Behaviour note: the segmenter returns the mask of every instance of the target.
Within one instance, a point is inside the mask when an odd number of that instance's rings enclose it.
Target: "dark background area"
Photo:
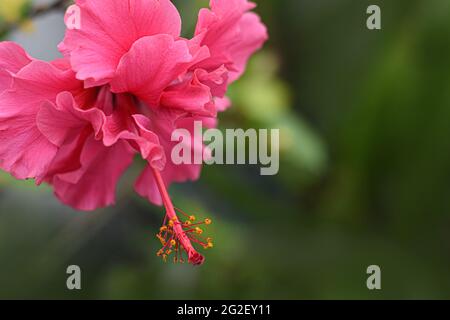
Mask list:
[[[271,38],[263,50],[254,57],[245,76],[231,88],[232,109],[221,115],[220,128],[281,128],[280,174],[273,177],[260,176],[258,166],[206,166],[198,182],[174,186],[171,190],[177,206],[215,220],[208,232],[215,240],[215,249],[205,252],[208,261],[201,267],[165,264],[155,256],[159,247],[155,235],[162,221],[163,211],[133,193],[132,184],[142,167],[139,161],[121,182],[115,207],[88,213],[76,212],[59,204],[48,187],[35,187],[32,182],[17,182],[4,173],[0,174],[0,298],[179,299],[414,299],[449,298],[450,291],[450,80],[450,2],[443,0],[398,0],[394,1],[334,0],[260,0],[256,10],[268,26]],[[63,34],[62,12],[53,12],[10,34],[6,38],[20,42],[37,58],[51,59],[56,55],[56,46]],[[198,8],[206,5],[207,1],[175,1],[184,19],[185,36],[192,34]],[[82,268],[82,291],[66,290],[66,267],[73,263]],[[366,8],[377,3],[382,9],[382,31],[371,31],[366,28]],[[382,269],[382,291],[368,291],[366,268],[374,263]],[[1,23],[17,18],[10,0],[2,0],[0,7]]]

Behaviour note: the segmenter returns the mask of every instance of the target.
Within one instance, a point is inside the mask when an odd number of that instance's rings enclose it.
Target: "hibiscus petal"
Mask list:
[[[221,98],[225,96],[227,89],[228,85],[228,71],[224,65],[222,65],[217,69],[210,72],[202,69],[197,69],[196,71],[200,81],[209,87],[210,87],[212,95],[215,97],[219,97]]]
[[[55,194],[62,202],[79,210],[88,211],[115,204],[115,194],[117,183],[122,175],[132,162],[134,154],[126,142],[120,141],[111,147],[105,147],[101,141],[97,141],[91,136],[87,140],[81,153],[80,162],[82,167],[75,171],[65,174],[56,175],[53,179],[52,183],[54,186]],[[71,182],[76,180],[76,184]]]
[[[12,81],[12,75],[20,71],[21,69],[32,61],[32,58],[25,52],[23,48],[16,44],[12,42],[5,41],[0,43],[0,92],[1,92],[11,87]]]
[[[112,91],[117,93],[124,92],[131,92],[151,106],[156,107],[158,103],[163,90],[179,77],[183,75],[189,67],[192,62],[193,58],[189,50],[187,42],[182,40],[174,41],[172,37],[167,35],[156,35],[142,38],[135,43],[127,54],[122,59],[118,67],[116,76],[111,83]]]
[[[204,114],[213,116],[215,112],[214,108],[209,108],[213,105],[209,104],[212,100],[212,96],[210,87],[202,83],[198,78],[204,75],[200,72],[203,70],[198,70],[186,80],[180,83],[168,87],[162,94],[160,100],[160,105],[163,107],[179,109],[198,114]]]
[[[36,116],[42,104],[47,100],[54,101],[59,91],[74,90],[80,87],[80,82],[75,80],[73,73],[61,70],[48,63],[37,61],[32,61],[18,72],[14,77],[12,87],[0,94],[0,167],[20,179],[35,178],[44,174],[56,153],[57,149],[39,130],[36,123]]]
[[[251,55],[252,55],[262,47],[264,42],[268,39],[267,31],[266,27],[262,24],[259,16],[251,12],[243,15],[243,16],[239,23],[239,27],[241,31],[241,41],[232,47],[232,52],[233,66],[236,71],[230,71],[230,82],[233,82],[240,78],[244,72],[248,61]]]
[[[150,166],[146,166],[146,167],[137,180],[135,184],[135,191],[142,197],[148,199],[152,203],[156,205],[161,206],[163,203],[159,190],[153,175],[153,170]],[[167,189],[169,187],[165,181]]]
[[[43,104],[37,116],[37,125],[42,134],[51,142],[60,147],[72,133],[79,133],[87,126],[91,127],[98,139],[105,120],[103,112],[98,109],[94,109],[82,110],[77,106],[71,93],[67,92],[63,92],[58,95],[56,99],[56,104],[54,104],[49,101]]]
[[[172,164],[167,164],[163,171],[160,173],[167,188],[169,188],[172,183],[179,182],[194,181],[199,178],[202,166],[200,165],[180,165],[176,166]],[[159,206],[163,204],[161,196],[157,185],[153,175],[153,169],[149,166],[147,166],[136,181],[135,186],[135,191],[141,196],[148,199],[152,203]]]
[[[41,61],[33,61],[18,72],[14,77],[14,82],[11,88],[0,95],[0,118],[17,115],[32,114],[36,115],[42,103],[47,100],[54,101],[59,93],[64,91],[77,92],[82,90],[82,82],[76,80],[72,71],[68,70],[62,70],[49,63]]]
[[[58,174],[62,174],[79,170],[81,167],[80,158],[87,138],[92,136],[92,130],[85,129],[80,133],[72,132],[72,136],[68,137],[62,146],[60,146],[45,175],[39,177],[36,181],[37,185],[45,181],[51,184],[54,176]],[[79,178],[72,175],[73,179],[71,180],[66,176],[64,181],[76,184]]]
[[[266,28],[261,22],[257,14],[247,12],[254,8],[254,4],[246,0],[211,0],[211,10],[203,9],[200,12],[195,34],[199,39],[200,45],[205,45],[209,48],[211,57],[199,63],[196,67],[212,70],[224,65],[230,70],[230,83],[234,81],[240,77],[244,71],[248,58],[261,47],[268,37]]]
[[[172,133],[175,128],[186,129],[190,132],[192,151],[194,153],[194,146],[198,145],[202,148],[199,152],[203,151],[202,135],[199,137],[194,136],[194,121],[203,120],[201,117],[192,117],[184,118],[179,112],[163,111],[158,110],[152,113],[152,131],[157,134],[164,149],[166,154],[167,162],[163,170],[161,170],[161,175],[167,188],[173,183],[178,182],[194,181],[199,178],[201,171],[202,165],[194,164],[174,164],[171,158],[171,153],[174,146],[179,143],[176,141],[171,141]],[[157,205],[162,205],[162,200],[152,172],[152,168],[147,166],[135,183],[135,189],[138,194],[146,198],[151,202]],[[198,138],[201,140],[193,142],[195,138]]]
[[[114,144],[121,139],[126,139],[135,135],[136,129],[132,115],[137,112],[132,99],[130,96],[120,94],[115,97],[116,101],[116,105],[121,106],[118,108],[113,108],[111,114],[106,117],[106,121],[103,127],[103,141],[106,146],[110,146]]]
[[[139,130],[139,135],[140,139],[134,139],[139,146],[142,157],[148,161],[151,167],[162,171],[166,164],[166,159],[163,148],[160,144],[160,140],[158,136],[153,132],[149,129],[150,125],[150,119],[142,115],[134,115],[133,118]]]
[[[89,86],[105,84],[113,77],[117,66],[122,58],[132,46],[134,42],[143,37],[159,34],[166,34],[178,39],[181,29],[181,18],[175,6],[168,0],[130,0],[126,1],[120,0],[79,0],[75,2],[81,10],[81,29],[67,30],[65,38],[58,48],[65,54],[69,56],[73,67],[77,74],[77,79],[88,80]]]
[[[113,111],[111,115],[106,117],[105,123],[103,127],[103,141],[106,146],[112,146],[120,140],[128,141],[137,152],[155,168],[162,169],[165,164],[165,157],[157,135],[148,129],[150,120],[146,116],[135,114],[136,109],[131,98],[127,95],[118,94],[116,98],[117,103],[120,107]]]
[[[217,111],[222,112],[226,111],[227,109],[231,107],[231,100],[227,97],[223,97],[225,98],[215,98],[215,103],[214,101]]]
[[[36,127],[35,119],[32,115],[28,117],[14,117],[10,118],[6,121],[0,120],[0,168],[10,173],[18,179],[34,178],[44,173],[57,151],[57,147],[47,140]]]

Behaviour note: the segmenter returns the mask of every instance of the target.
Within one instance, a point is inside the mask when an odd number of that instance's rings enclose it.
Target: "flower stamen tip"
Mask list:
[[[193,245],[196,244],[206,250],[214,247],[211,237],[203,238],[204,229],[199,226],[203,225],[207,226],[212,224],[212,220],[208,218],[196,223],[192,223],[197,220],[195,216],[186,214],[179,209],[176,210],[184,215],[188,219],[184,222],[181,222],[177,217],[166,213],[163,226],[160,227],[159,232],[156,236],[161,243],[162,247],[157,253],[157,256],[161,257],[164,262],[167,262],[170,256],[173,255],[172,261],[175,263],[183,263],[186,261],[193,265],[199,265],[203,264],[205,260],[204,256],[197,252]]]

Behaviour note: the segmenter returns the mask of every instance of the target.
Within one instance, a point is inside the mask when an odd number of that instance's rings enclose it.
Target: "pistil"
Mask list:
[[[157,236],[163,247],[158,251],[157,255],[162,257],[165,262],[171,254],[174,253],[174,262],[184,262],[183,252],[187,253],[187,261],[194,265],[202,265],[205,259],[193,246],[192,242],[199,244],[204,248],[208,249],[213,247],[212,238],[205,239],[200,236],[204,232],[199,226],[204,224],[208,225],[212,223],[211,219],[206,219],[202,222],[194,224],[196,217],[192,215],[188,215],[184,212],[174,207],[167,190],[161,174],[157,169],[153,169],[154,177],[162,198],[163,203],[166,210],[166,215],[163,224]],[[187,217],[187,220],[183,223],[178,217],[176,211]]]

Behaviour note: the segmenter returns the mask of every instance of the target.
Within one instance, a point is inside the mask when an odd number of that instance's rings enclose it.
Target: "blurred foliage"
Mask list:
[[[287,178],[296,183],[300,181],[304,184],[310,181],[307,177],[317,179],[325,168],[327,158],[324,144],[320,137],[316,134],[303,118],[293,113],[292,106],[292,100],[289,85],[278,77],[279,64],[274,53],[268,50],[256,55],[250,63],[246,73],[237,86],[232,88],[230,97],[234,104],[240,106],[227,112],[232,113],[226,117],[232,116],[234,111],[234,118],[244,117],[246,126],[258,128],[280,128],[280,152],[285,175],[282,177]],[[235,120],[223,125],[225,127],[235,125]]]
[[[32,31],[33,29],[32,23],[31,19],[28,19],[27,16],[31,9],[32,3],[30,0],[2,0],[0,3],[0,39],[6,37],[8,32],[16,26],[20,28],[25,31]]]
[[[13,23],[21,19],[25,12],[25,8],[29,5],[30,1],[28,0],[2,0],[2,2],[0,2],[0,21],[4,21],[9,23]]]
[[[261,177],[257,166],[206,166],[199,182],[174,186],[171,190],[178,206],[215,220],[209,231],[215,239],[216,247],[207,253],[207,263],[199,268],[161,263],[154,255],[159,246],[154,236],[162,219],[163,212],[132,193],[132,184],[141,167],[135,166],[122,181],[116,206],[93,213],[79,213],[58,204],[47,187],[32,187],[32,182],[16,182],[5,175],[0,175],[0,298],[72,298],[207,299],[392,298],[448,298],[450,291],[449,265],[450,257],[450,41],[450,2],[441,0],[375,1],[382,9],[383,31],[368,31],[365,26],[367,6],[374,1],[332,0],[261,0],[257,10],[269,27],[271,39],[266,48],[253,59],[245,76],[232,87],[233,108],[221,116],[221,128],[280,128],[282,137],[280,175],[273,177]],[[183,16],[186,35],[192,33],[198,8],[207,1],[175,1]],[[80,265],[83,271],[82,292],[70,292],[65,288],[66,268],[70,264]],[[366,287],[366,268],[373,263],[382,267],[382,292],[369,292]]]

